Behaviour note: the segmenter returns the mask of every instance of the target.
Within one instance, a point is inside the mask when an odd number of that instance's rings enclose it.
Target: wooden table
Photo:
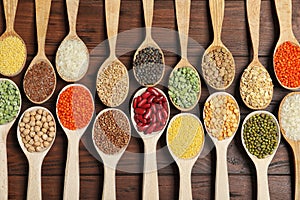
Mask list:
[[[227,91],[234,95],[240,103],[242,119],[251,111],[243,105],[238,90],[238,84],[242,71],[249,63],[250,42],[246,16],[245,1],[241,0],[226,1],[225,16],[223,26],[222,38],[225,44],[232,52],[236,62],[236,75],[234,83]],[[92,55],[90,69],[88,74],[83,81],[86,85],[93,85],[96,71],[108,54],[107,44],[102,43],[106,38],[104,7],[104,0],[81,0],[80,4],[77,27],[78,34],[87,45]],[[239,200],[256,199],[256,178],[254,166],[241,145],[240,129],[228,150],[228,164],[231,198]],[[275,87],[273,101],[267,109],[277,115],[280,100],[290,91],[280,88],[272,70],[272,60],[273,50],[279,35],[278,23],[274,1],[262,0],[260,48],[259,53],[262,64],[267,67],[273,78]],[[153,26],[157,28],[154,32],[154,38],[164,51],[167,68],[166,81],[169,70],[178,63],[178,57],[175,52],[179,49],[178,37],[175,32],[176,28],[174,0],[156,0],[155,5]],[[62,199],[67,143],[66,137],[59,126],[55,143],[45,159],[42,172],[42,190],[44,199]],[[141,0],[123,0],[121,5],[120,22],[119,32],[129,31],[119,39],[117,49],[121,60],[130,70],[132,66],[133,48],[137,48],[143,39],[143,33],[137,30],[137,34],[131,34],[133,30],[144,26]],[[274,159],[269,168],[269,183],[271,199],[293,199],[294,176],[293,159],[291,150],[286,142],[282,140]],[[212,29],[207,0],[192,0],[190,38],[189,55],[191,61],[199,70],[203,51],[200,47],[206,48],[212,42]],[[18,144],[16,134],[17,128],[15,124],[8,135],[9,199],[25,199],[27,186],[28,164],[25,157]],[[101,162],[97,161],[81,142],[80,151],[81,199],[101,199],[103,180],[103,167]],[[28,57],[25,69],[17,77],[12,78],[22,89],[22,79],[29,64],[37,50],[34,4],[34,0],[19,0],[15,28],[25,41],[28,51]],[[214,199],[215,159],[215,150],[211,150],[206,156],[199,158],[193,170],[192,179],[193,195],[194,199]],[[51,10],[46,43],[46,53],[51,62],[55,64],[55,53],[60,43],[68,31],[68,24],[65,4],[64,0],[53,0]],[[159,154],[159,165],[167,165],[159,170],[159,179],[160,199],[177,199],[179,187],[178,169],[174,163],[168,164],[170,156],[166,151]],[[117,199],[141,199],[142,187],[142,174],[125,172],[120,170],[117,173]],[[141,170],[143,165],[143,159],[138,152],[143,152],[143,144],[140,139],[133,137],[128,148],[128,151],[121,160],[119,168],[127,168],[137,172]],[[293,0],[293,26],[296,37],[300,39],[300,1]],[[55,104],[58,93],[67,83],[59,79],[55,93],[51,99],[43,105],[55,113]],[[203,107],[203,103],[210,93],[202,80],[202,94],[198,109]],[[5,26],[2,0],[0,6],[0,32],[4,32]],[[23,100],[22,112],[33,105],[25,96],[22,90]],[[105,107],[95,95],[96,109],[97,113]],[[166,144],[164,133],[157,148],[163,148]],[[131,95],[138,86],[133,79],[131,93]],[[179,113],[173,107],[172,114]],[[92,131],[86,131],[87,138]],[[166,36],[165,31],[172,34]],[[128,109],[128,105],[124,105],[124,109]]]

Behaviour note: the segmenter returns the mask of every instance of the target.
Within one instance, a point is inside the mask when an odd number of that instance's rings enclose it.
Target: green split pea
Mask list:
[[[20,93],[17,87],[9,81],[7,80],[1,80],[0,83],[0,125],[2,125],[11,122],[17,115],[19,111],[20,107]]]
[[[173,71],[173,72],[170,77],[169,82],[169,90],[168,92],[171,99],[173,103],[177,106],[181,108],[187,109],[193,106],[197,102],[200,91],[200,79],[197,73],[194,69],[187,67],[183,67]]]

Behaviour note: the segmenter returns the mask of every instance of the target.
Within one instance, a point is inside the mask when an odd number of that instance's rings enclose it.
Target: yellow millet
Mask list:
[[[200,151],[203,144],[204,138],[204,134],[203,129],[201,125],[198,120],[194,117],[189,115],[184,115],[177,117],[171,124],[168,130],[167,137],[169,147],[173,154],[182,159],[189,159],[195,157],[199,152]]]
[[[21,39],[15,36],[10,36],[3,38],[0,42],[0,73],[6,76],[10,76],[14,75],[18,72],[19,72],[23,65],[25,61],[26,57],[26,49],[25,45]]]

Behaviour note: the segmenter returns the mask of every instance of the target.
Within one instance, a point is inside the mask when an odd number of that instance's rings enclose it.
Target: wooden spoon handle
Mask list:
[[[153,18],[154,1],[155,0],[143,0],[143,5],[144,15],[146,30],[146,34],[149,36],[151,36],[151,30]]]
[[[257,179],[257,200],[270,200],[269,190],[268,183],[268,165],[261,165],[256,167]]]
[[[300,153],[300,148],[297,142],[296,141],[293,149],[294,154],[295,170],[295,200],[300,200],[300,157],[299,159]]]
[[[111,54],[115,54],[116,43],[117,39],[118,30],[119,22],[119,16],[121,0],[105,0],[105,6],[106,20],[107,32],[110,48],[110,52]]]
[[[190,18],[190,10],[191,0],[175,0],[176,8],[176,16],[178,27],[180,41],[181,49],[181,57],[187,59],[187,55],[188,39],[189,28]]]
[[[145,154],[144,152],[144,164],[143,183],[143,200],[159,200],[159,194],[158,181],[157,170],[156,151],[156,142],[149,142],[149,144],[148,141],[144,143]]]
[[[77,200],[79,199],[80,189],[80,181],[79,172],[80,174],[79,167],[79,143],[80,137],[78,140],[75,137],[70,139],[69,140],[66,165],[65,173],[64,188],[64,192],[63,197],[64,195],[64,200]]]
[[[192,200],[192,194],[191,177],[191,172],[192,168],[190,167],[186,167],[188,168],[179,168],[180,172],[180,181],[179,196],[179,200]]]
[[[115,169],[114,169],[110,166],[104,165],[104,178],[102,200],[114,200],[116,199],[116,195],[115,178]]]
[[[68,15],[69,27],[71,36],[72,35],[76,35],[76,24],[78,11],[79,5],[79,0],[66,0],[67,11]]]
[[[290,0],[275,0],[276,9],[280,27],[280,38],[281,36],[283,40],[287,40],[292,37],[293,39],[294,37],[294,35],[292,29],[292,1]]]
[[[29,170],[28,181],[27,196],[27,200],[40,200],[42,199],[41,182],[41,170],[43,159],[36,159],[38,160],[33,159],[31,160],[29,160]]]
[[[5,16],[6,18],[6,26],[8,31],[12,31],[13,29],[15,18],[17,8],[18,0],[3,0]]]
[[[6,147],[7,149],[6,140],[6,135],[8,134],[2,134],[0,139],[0,199],[8,199],[8,180],[7,163],[7,152]]]
[[[215,200],[228,200],[230,199],[229,194],[229,183],[228,179],[227,160],[227,147],[225,148],[226,147],[219,145],[221,146],[216,146],[217,157],[216,172],[215,191]]]
[[[52,0],[35,0],[36,12],[36,23],[37,29],[38,47],[38,54],[45,54],[45,42],[47,30],[48,23],[50,11],[51,3]]]
[[[213,28],[214,34],[214,43],[217,45],[221,45],[221,34],[223,19],[224,18],[225,0],[209,0],[209,4],[211,16]]]
[[[259,38],[260,19],[261,1],[262,0],[247,0],[247,14],[249,25],[250,32],[252,41],[253,49],[254,59],[258,59]]]

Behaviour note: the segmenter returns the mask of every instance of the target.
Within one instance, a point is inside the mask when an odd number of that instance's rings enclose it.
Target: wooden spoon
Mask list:
[[[172,118],[168,126],[167,133],[167,145],[170,153],[176,162],[178,166],[180,174],[180,183],[179,200],[192,200],[192,192],[191,179],[191,175],[192,169],[194,165],[201,153],[204,145],[204,133],[202,124],[198,117],[192,114],[188,113],[181,113]],[[183,116],[190,116],[198,120],[202,130],[202,135],[203,141],[197,155],[189,159],[185,159],[179,158],[175,155],[170,147],[169,140],[168,141],[169,128],[176,118],[180,117]]]
[[[162,73],[160,78],[157,82],[152,85],[144,85],[145,86],[151,87],[157,85],[162,79],[164,75],[165,68],[165,64],[164,55],[162,51],[155,41],[153,39],[151,35],[152,25],[153,16],[154,0],[143,0],[143,5],[144,15],[145,21],[146,35],[144,40],[137,50],[134,56],[134,61],[139,52],[147,47],[152,47],[159,50],[159,51],[162,56],[163,68]],[[134,71],[134,75],[137,81],[139,81],[139,79],[137,78],[135,70],[132,71]],[[143,85],[143,84],[141,82],[140,84]]]
[[[49,66],[53,72],[55,80],[54,86],[51,94],[46,98],[40,102],[37,102],[31,99],[26,92],[25,93],[28,99],[32,102],[36,104],[41,104],[45,102],[50,99],[54,92],[56,87],[56,75],[53,67],[51,63],[47,58],[45,54],[45,42],[46,36],[49,17],[50,12],[51,2],[53,0],[35,0],[36,15],[36,19],[38,47],[38,52],[37,54],[31,62],[25,74],[25,77],[30,69],[33,67],[38,67],[35,65],[43,61],[44,62]],[[24,81],[25,79],[23,81],[23,87],[24,85]],[[39,85],[39,82],[35,84]]]
[[[102,199],[105,200],[109,199],[110,200],[115,200],[116,198],[116,194],[115,173],[117,165],[117,164],[124,153],[130,141],[129,137],[128,143],[121,149],[116,153],[111,155],[107,154],[100,150],[96,144],[94,139],[93,138],[93,143],[98,153],[102,159],[104,166],[104,177],[103,190]],[[129,128],[129,132],[131,132],[130,129],[130,123],[128,118],[125,114],[125,113],[118,109],[108,108],[110,109],[105,109],[100,112],[97,116],[93,126],[94,127],[95,127],[97,120],[102,114],[111,110],[115,110],[121,112],[126,117],[128,126]],[[95,133],[93,128],[92,137],[94,138]]]
[[[159,192],[158,183],[157,170],[156,149],[157,143],[163,132],[167,124],[164,127],[161,131],[155,132],[152,133],[147,135],[142,132],[138,131],[137,125],[134,119],[134,115],[133,102],[132,100],[131,107],[131,119],[134,126],[137,132],[141,137],[144,143],[144,162],[143,185],[143,200],[158,200],[159,198]],[[170,108],[169,103],[165,94],[160,89],[156,88],[154,89],[158,90],[166,99],[168,104],[168,117],[166,121],[168,122],[170,114]],[[134,96],[133,99],[134,99],[144,93],[147,89],[148,88],[143,88],[139,90],[138,90]]]
[[[282,100],[279,108],[278,117],[282,134],[286,141],[288,142],[292,149],[294,154],[294,160],[295,168],[294,166],[295,172],[295,194],[294,199],[296,200],[300,200],[300,158],[300,140],[293,140],[288,137],[287,136],[285,131],[282,127],[281,122],[281,118],[282,108],[284,103],[287,98],[293,95],[298,94],[299,96],[300,92],[292,92],[285,96],[283,100]],[[292,120],[296,120],[294,119],[289,119]]]
[[[209,132],[207,127],[205,123],[204,122],[205,128],[206,130],[213,142],[216,148],[217,159],[216,170],[215,191],[215,200],[228,200],[230,199],[229,194],[229,183],[228,179],[227,160],[227,150],[229,145],[234,137],[237,130],[237,128],[231,137],[221,140],[220,141]],[[228,93],[224,92],[218,92],[211,94],[206,101],[206,103],[210,101],[213,98],[219,95],[228,96],[235,101],[236,104],[239,111],[239,109],[238,104],[234,97]],[[205,120],[205,113],[203,110],[203,117]],[[239,116],[238,125],[240,121],[240,114]]]
[[[172,71],[170,75],[170,77],[172,77],[174,72],[181,68],[189,68],[193,70],[197,76],[199,81],[198,83],[200,90],[198,94],[197,99],[191,107],[187,108],[183,108],[175,104],[171,97],[170,99],[173,105],[178,109],[182,111],[187,111],[191,110],[197,105],[201,95],[201,83],[199,75],[196,69],[192,66],[188,60],[187,56],[188,40],[189,25],[190,19],[190,10],[191,0],[177,0],[175,1],[176,7],[176,17],[178,25],[179,36],[181,49],[181,59],[179,62]]]
[[[16,37],[21,41],[23,45],[25,50],[24,55],[23,61],[19,67],[19,70],[17,71],[13,74],[7,74],[1,73],[5,76],[12,77],[17,75],[21,72],[25,65],[27,56],[27,52],[25,43],[23,39],[15,32],[14,27],[15,18],[18,2],[18,0],[3,0],[4,10],[5,15],[6,19],[6,30],[4,33],[0,38],[0,42],[4,40],[8,37]],[[18,53],[22,53],[24,52],[20,52]]]
[[[98,77],[103,73],[106,68],[110,66],[113,62],[118,63],[121,68],[123,68],[122,71],[126,71],[126,80],[127,78],[126,92],[124,96],[120,102],[117,103],[119,104],[114,106],[118,106],[124,102],[126,98],[129,91],[129,76],[127,70],[127,69],[123,63],[116,57],[116,46],[118,30],[119,20],[119,16],[121,0],[106,0],[105,3],[106,22],[108,39],[109,43],[110,51],[110,55],[105,61],[100,68],[98,72]],[[96,85],[99,85],[99,78],[97,78],[96,83],[97,81]],[[99,98],[101,99],[101,95],[98,94]],[[108,106],[112,106],[110,105],[105,105]]]
[[[265,68],[260,62],[258,57],[259,37],[260,14],[261,4],[261,0],[247,0],[247,10],[249,26],[252,41],[253,49],[253,59],[252,61],[247,68],[244,72],[240,81],[240,93],[242,97],[243,103],[244,101],[245,105],[251,109],[264,109],[271,103],[272,99],[271,97],[265,104],[258,107],[254,105],[250,102],[247,102],[243,97],[244,97],[243,92],[241,86],[243,77],[247,82],[253,81],[251,80],[247,80],[251,78],[247,76],[245,71],[248,70],[254,69],[257,71],[265,71],[263,72],[267,74],[269,80],[271,78],[268,72]],[[264,93],[270,93],[272,97],[273,95],[273,83],[269,90],[264,91]],[[260,76],[260,74],[253,74],[252,72],[252,76]],[[261,91],[256,91],[259,92]]]
[[[280,34],[279,39],[275,48],[273,56],[273,62],[274,72],[275,70],[275,65],[274,60],[276,52],[279,46],[283,44],[285,42],[289,41],[299,47],[300,45],[293,32],[292,25],[292,1],[290,0],[275,0],[276,9],[279,22],[280,30]],[[278,77],[276,73],[275,74],[277,79],[281,86],[285,88],[293,91],[298,90],[300,89],[300,86],[296,88],[291,88],[286,86],[282,84]]]
[[[62,125],[62,124],[59,117],[58,116],[58,120],[60,124],[68,139],[68,144],[67,159],[65,173],[64,188],[64,192],[63,196],[65,200],[72,200],[79,199],[80,189],[80,179],[79,174],[80,176],[79,165],[79,143],[82,136],[86,130],[92,118],[90,115],[90,119],[88,124],[83,128],[75,130],[70,130]],[[93,101],[93,97],[88,88],[81,84],[69,84],[62,89],[58,96],[56,106],[56,115],[59,116],[58,113],[57,106],[60,96],[64,91],[70,87],[77,86],[83,87],[85,89],[89,92],[91,100]],[[94,106],[94,101],[93,104]]]
[[[210,11],[211,15],[213,28],[214,32],[214,38],[213,42],[206,50],[202,58],[202,64],[203,66],[204,60],[204,59],[208,53],[215,49],[224,48],[229,54],[234,63],[234,61],[233,57],[231,53],[223,43],[222,44],[221,37],[222,23],[223,23],[225,4],[225,0],[209,0]],[[236,67],[234,67],[232,79],[230,81],[226,86],[218,88],[214,87],[210,82],[206,80],[206,81],[210,87],[216,90],[224,90],[228,88],[232,83],[234,79],[235,68]],[[203,67],[202,66],[202,71],[203,71]],[[235,66],[235,62],[234,65]]]
[[[268,168],[277,150],[280,143],[281,135],[279,131],[280,130],[278,122],[275,116],[271,113],[267,111],[254,111],[247,115],[243,122],[241,130],[241,135],[242,143],[248,155],[252,160],[256,167],[257,179],[257,200],[269,200],[270,198],[268,183]],[[268,115],[272,117],[276,123],[277,128],[278,132],[278,140],[277,145],[272,154],[262,159],[260,159],[254,155],[249,152],[245,144],[244,138],[243,136],[244,126],[248,119],[257,114],[264,114]]]
[[[8,199],[8,179],[7,160],[7,152],[6,148],[7,140],[7,136],[10,130],[19,114],[21,109],[22,101],[21,95],[19,95],[20,101],[19,111],[13,120],[5,124],[1,125],[0,126],[0,181],[0,199]],[[12,81],[10,79],[0,78],[0,82],[3,81],[8,81],[15,86],[16,89],[20,92],[17,85]]]
[[[29,166],[28,184],[27,193],[27,199],[30,200],[32,199],[37,200],[41,200],[42,198],[42,191],[41,178],[42,164],[45,157],[49,151],[53,144],[56,136],[56,132],[54,138],[49,146],[42,151],[40,152],[34,152],[32,153],[28,151],[24,145],[19,128],[19,125],[22,121],[22,119],[25,113],[28,112],[39,109],[41,109],[47,112],[52,116],[52,117],[55,124],[55,119],[52,114],[49,110],[43,107],[37,106],[28,109],[24,112],[20,118],[18,125],[17,134],[18,141],[21,148],[28,160]],[[56,130],[56,123],[55,126],[55,132]]]
[[[88,69],[89,63],[89,52],[86,46],[83,41],[79,38],[76,32],[76,23],[78,11],[79,4],[79,0],[66,0],[67,9],[69,24],[69,33],[62,42],[59,47],[57,53],[56,59],[56,63],[57,71],[61,78],[66,81],[69,82],[74,82],[78,81],[84,77]],[[76,66],[81,70],[78,70],[78,73],[76,78],[74,78],[66,77],[64,73],[61,71],[65,70],[58,64],[58,58],[60,53],[60,49],[64,48],[65,45],[68,45],[67,41],[74,42],[79,42],[85,50],[81,53],[85,53],[87,61],[83,63],[84,64],[80,66]]]

